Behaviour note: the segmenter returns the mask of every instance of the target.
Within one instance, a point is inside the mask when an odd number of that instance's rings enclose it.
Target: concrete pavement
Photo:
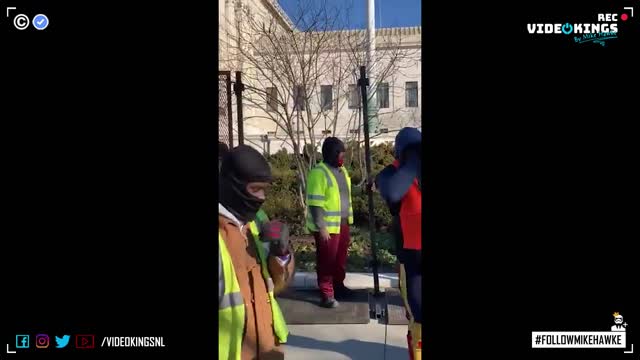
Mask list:
[[[287,343],[284,347],[286,360],[357,360],[361,359],[372,360],[401,360],[408,359],[407,344],[406,340],[407,326],[403,325],[385,325],[376,320],[370,320],[369,324],[341,324],[331,325],[327,324],[309,325],[289,325],[290,334]],[[373,288],[373,273],[348,273],[345,280],[345,286],[354,289]],[[317,288],[315,273],[297,273],[291,286],[298,288]],[[388,287],[398,287],[397,274],[391,273],[385,274],[379,274],[379,282],[381,291]]]
[[[372,360],[408,359],[406,337],[407,327],[399,325],[385,325],[373,320],[368,324],[312,325],[289,325],[290,333],[287,343],[284,347],[286,360],[357,360],[361,359]]]

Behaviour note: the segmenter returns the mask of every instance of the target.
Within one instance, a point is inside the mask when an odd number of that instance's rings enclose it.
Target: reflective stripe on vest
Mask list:
[[[223,294],[219,301],[219,354],[218,359],[229,360],[241,360],[241,352],[244,328],[245,326],[245,306],[229,252],[223,239],[219,232],[219,260],[221,265],[218,268],[223,270],[219,275],[220,286],[223,290]]]
[[[315,206],[322,207],[324,211],[324,221],[327,227],[327,231],[332,234],[339,234],[341,222],[341,206],[339,189],[336,178],[323,162],[322,162],[312,169],[308,180],[309,182],[324,181],[327,186],[319,186],[326,189],[323,194],[309,193],[309,184],[307,184],[307,206]],[[315,225],[310,209],[308,207],[307,212],[306,226],[311,231],[319,231]],[[346,179],[350,200],[351,198],[351,179],[345,167],[340,167]],[[348,223],[353,225],[353,216],[352,201],[350,201]],[[322,176],[318,176],[317,172],[321,172]]]
[[[258,255],[261,265],[262,274],[267,287],[271,306],[274,332],[280,343],[286,343],[289,332],[283,315],[274,295],[274,283],[269,273],[267,256],[265,255],[265,251],[259,239],[259,230],[255,222],[249,223],[252,236],[256,245]]]
[[[230,307],[237,306],[243,304],[243,300],[242,296],[240,292],[234,292],[232,293],[228,293],[224,294],[220,300],[219,307],[219,309],[224,309]]]
[[[409,189],[402,199],[401,201],[400,214],[400,223],[402,231],[403,243],[403,248],[413,250],[421,250],[422,238],[421,234],[422,216],[421,210],[422,198],[421,192],[419,189],[417,180],[415,178]],[[393,163],[396,169],[399,167],[399,163],[396,159]]]

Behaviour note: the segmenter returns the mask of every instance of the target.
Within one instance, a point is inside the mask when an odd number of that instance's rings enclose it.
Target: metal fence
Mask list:
[[[227,144],[229,148],[233,148],[233,122],[231,89],[231,73],[228,71],[219,71],[218,80],[219,84],[218,115],[218,141]]]

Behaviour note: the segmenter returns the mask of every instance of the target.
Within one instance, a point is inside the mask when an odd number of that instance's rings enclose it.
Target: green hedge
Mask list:
[[[350,232],[351,237],[346,266],[348,272],[367,272],[372,271],[371,260],[372,260],[371,243],[368,231],[353,225]],[[395,272],[396,258],[394,254],[395,248],[391,234],[384,232],[376,233],[378,268],[378,272]],[[296,269],[299,271],[312,272],[316,270],[316,251],[313,239],[299,239],[292,242],[293,250],[295,254],[296,262]]]
[[[293,154],[288,154],[285,149],[267,158],[271,165],[274,181],[263,206],[270,218],[277,218],[287,223],[290,227],[290,233],[294,236],[304,235],[306,231],[304,227],[304,210],[301,205],[298,187],[298,177],[296,169],[296,162]],[[368,227],[369,218],[368,209],[368,200],[366,192],[356,187],[362,180],[364,175],[360,169],[360,161],[358,157],[357,144],[348,142],[345,160],[345,165],[352,179],[352,196],[354,216],[354,226]],[[372,162],[372,173],[376,174],[393,161],[393,145],[388,143],[371,146]],[[388,208],[379,194],[374,193],[374,216],[378,229],[388,227],[391,222],[391,217]],[[362,170],[366,169],[363,163]]]

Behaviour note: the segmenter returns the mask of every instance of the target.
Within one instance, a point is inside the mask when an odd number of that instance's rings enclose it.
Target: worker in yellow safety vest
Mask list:
[[[283,315],[274,297],[277,292],[285,288],[293,278],[294,260],[288,242],[288,228],[278,221],[266,222],[261,230],[254,220],[265,199],[265,192],[271,181],[271,173],[268,163],[259,152],[247,146],[241,145],[231,150],[223,160],[219,185],[219,255],[218,259],[219,315],[219,360],[262,360],[285,359],[280,345],[287,342],[288,331]]]
[[[344,165],[345,146],[342,141],[334,137],[327,137],[322,146],[323,160],[309,172],[307,180],[306,199],[308,207],[306,225],[307,229],[312,232],[316,243],[317,262],[316,267],[318,287],[321,293],[321,300],[320,305],[327,308],[334,308],[338,306],[336,299],[347,298],[354,293],[344,285],[346,272],[347,252],[350,241],[350,229],[349,225],[353,223],[353,214],[351,196],[351,179]]]

